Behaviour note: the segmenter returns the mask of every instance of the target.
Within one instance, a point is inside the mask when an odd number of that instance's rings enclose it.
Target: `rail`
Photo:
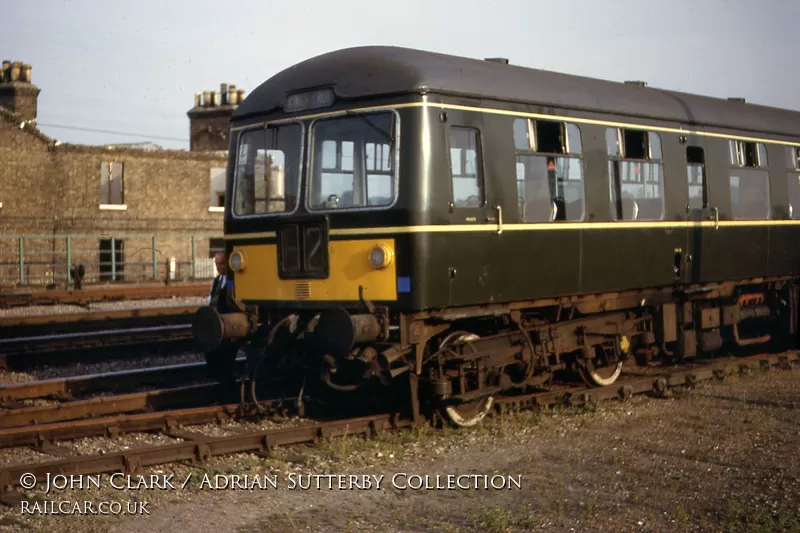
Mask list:
[[[156,445],[110,453],[72,457],[45,463],[19,464],[0,468],[0,491],[19,486],[22,474],[33,474],[38,477],[50,474],[86,474],[119,471],[133,475],[146,467],[178,461],[204,462],[215,456],[244,452],[254,452],[268,455],[273,447],[293,444],[316,443],[321,439],[358,434],[367,436],[414,425],[412,420],[393,413],[314,423],[297,427],[267,429],[220,437],[198,434],[182,436],[177,425],[205,424],[215,420],[235,419],[243,415],[239,405],[204,407],[159,413],[149,413],[38,425],[34,428],[26,427],[13,428],[4,432],[3,441],[6,445],[34,444],[45,447],[54,441],[101,435],[114,436],[122,432],[159,430],[186,440],[164,445]],[[731,360],[701,364],[658,375],[634,378],[626,382],[598,388],[582,387],[529,394],[522,396],[498,398],[497,407],[502,410],[511,407],[542,407],[552,405],[586,405],[609,399],[626,399],[637,393],[651,392],[656,395],[663,395],[672,387],[693,386],[704,380],[721,379],[736,373],[747,373],[753,368],[770,369],[774,367],[789,368],[798,362],[798,353],[793,351],[782,354],[758,355]]]
[[[181,297],[199,297],[208,295],[210,287],[208,282],[197,283],[136,285],[130,286],[111,285],[80,290],[51,290],[27,292],[0,292],[0,309],[25,306],[66,304],[67,305],[85,305],[98,302],[125,301]]]

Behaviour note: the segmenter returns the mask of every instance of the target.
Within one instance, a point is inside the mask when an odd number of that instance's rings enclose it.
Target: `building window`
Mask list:
[[[609,177],[611,212],[614,220],[663,220],[665,207],[664,202],[664,179],[660,136],[656,132],[618,128],[608,128],[606,132],[607,151],[609,158]]]
[[[211,168],[210,171],[209,181],[210,187],[210,196],[209,201],[210,211],[222,211],[224,207],[226,178],[226,168]]]
[[[450,154],[453,203],[455,207],[481,207],[484,201],[483,180],[482,176],[479,137],[477,129],[461,127],[450,127]]]
[[[100,203],[106,205],[124,205],[123,173],[123,164],[119,162],[101,162],[101,194]]]
[[[582,147],[579,127],[574,124],[543,120],[520,119],[514,120],[515,145],[517,149],[516,168],[518,203],[521,222],[547,222],[559,220],[578,221],[583,219],[585,206],[583,172],[581,155]]]
[[[708,202],[707,183],[705,178],[704,153],[704,148],[693,146],[689,146],[686,151],[689,206],[692,209],[701,209],[708,206]]]

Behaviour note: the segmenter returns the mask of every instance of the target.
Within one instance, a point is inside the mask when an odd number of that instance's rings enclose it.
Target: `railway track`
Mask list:
[[[35,364],[35,356],[60,352],[135,345],[146,343],[189,341],[193,339],[191,324],[192,318],[197,309],[197,306],[172,306],[168,307],[83,312],[66,314],[8,317],[0,317],[0,329],[4,333],[0,343],[0,368],[19,368]]]
[[[202,380],[207,377],[206,363],[198,362],[105,373],[44,380],[15,384],[0,385],[0,407],[10,409],[25,407],[25,400],[46,399],[62,401],[75,399],[105,392],[130,392],[143,387],[164,387],[180,383],[187,383]]]
[[[199,297],[208,295],[209,281],[201,283],[163,285],[107,286],[89,288],[81,290],[56,291],[16,292],[0,292],[0,309],[4,309],[16,307],[40,305],[86,305],[91,303],[181,297]]]
[[[60,439],[102,435],[112,436],[129,431],[160,431],[183,441],[164,445],[151,446],[119,452],[69,457],[49,462],[11,466],[0,469],[0,487],[17,487],[22,473],[32,473],[37,476],[49,474],[84,474],[117,471],[135,473],[145,467],[179,461],[203,462],[215,456],[243,452],[266,454],[275,446],[317,442],[321,439],[345,435],[363,434],[369,436],[382,431],[394,430],[414,425],[415,421],[395,414],[381,414],[341,420],[312,423],[300,427],[264,429],[220,437],[180,432],[180,426],[232,419],[248,415],[239,406],[226,405],[99,418],[75,422],[21,426],[6,431],[6,442],[39,446]],[[596,388],[574,386],[518,396],[498,397],[495,403],[497,410],[565,405],[580,406],[611,399],[627,399],[635,394],[648,393],[665,396],[671,388],[695,385],[703,381],[751,371],[755,369],[789,368],[800,361],[795,351],[781,354],[759,355],[684,366],[675,370],[647,376],[630,376],[612,385]],[[270,407],[277,408],[279,403],[272,400]]]

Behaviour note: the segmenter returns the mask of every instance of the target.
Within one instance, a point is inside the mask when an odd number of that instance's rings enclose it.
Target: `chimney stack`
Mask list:
[[[230,120],[235,108],[244,99],[244,90],[237,90],[236,84],[220,83],[218,91],[204,91],[195,93],[194,102],[194,107],[187,112],[190,120],[190,151],[227,151],[230,137]]]
[[[2,73],[0,73],[0,106],[12,111],[22,120],[26,122],[35,121],[37,116],[37,102],[40,89],[32,84],[32,66],[18,61],[3,60],[2,65]]]

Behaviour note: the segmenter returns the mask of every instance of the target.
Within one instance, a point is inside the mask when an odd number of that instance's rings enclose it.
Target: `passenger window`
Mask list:
[[[609,151],[609,180],[611,211],[614,220],[661,220],[664,216],[664,180],[660,136],[656,132],[611,128],[605,132]],[[612,150],[611,140],[618,139],[616,152]]]
[[[765,168],[769,167],[768,162],[766,145],[762,143],[757,143],[757,151],[758,157],[757,166],[761,168]]]
[[[608,128],[606,131],[606,137],[607,151],[609,156],[620,156],[619,130],[615,128]]]
[[[579,127],[575,124],[567,123],[567,152],[571,154],[582,154],[582,144]]]
[[[522,222],[547,222],[557,220],[579,221],[583,219],[584,203],[583,169],[580,159],[529,155],[517,155],[517,186]]]
[[[787,168],[791,170],[800,170],[800,148],[796,147],[787,147],[787,154],[788,157],[787,162]]]
[[[763,143],[758,143],[742,141],[730,140],[730,146],[731,164],[736,167],[755,168],[764,168],[768,167],[766,147]]]
[[[515,146],[517,150],[523,150],[527,151],[531,149],[531,143],[529,127],[529,120],[519,118],[514,120],[514,132]]]
[[[733,219],[756,220],[765,220],[770,218],[771,205],[770,201],[768,171],[759,170],[733,169],[730,178],[730,188],[732,215]]]
[[[535,151],[543,153],[548,153],[561,154],[565,153],[565,146],[564,123],[544,120],[535,120],[535,136],[536,146]]]
[[[729,140],[732,169],[729,178],[732,218],[739,220],[765,220],[771,218],[771,209],[768,171],[758,169],[768,167],[766,147],[763,143],[759,143],[736,140]]]
[[[461,127],[450,127],[450,151],[452,184],[453,202],[456,207],[480,207],[484,201],[483,184],[480,161],[480,149],[478,133],[476,129]]]
[[[708,196],[706,186],[704,160],[704,151],[702,147],[688,146],[686,152],[689,205],[691,209],[701,209],[708,206]]]
[[[583,221],[585,208],[583,166],[580,156],[582,145],[578,125],[544,120],[526,121],[526,125],[532,124],[531,130],[535,132],[534,141],[530,149],[522,149],[518,148],[516,162],[518,205],[521,221],[530,223],[558,221]]]
[[[788,177],[789,207],[789,218],[794,219],[800,219],[800,173],[789,172]]]

